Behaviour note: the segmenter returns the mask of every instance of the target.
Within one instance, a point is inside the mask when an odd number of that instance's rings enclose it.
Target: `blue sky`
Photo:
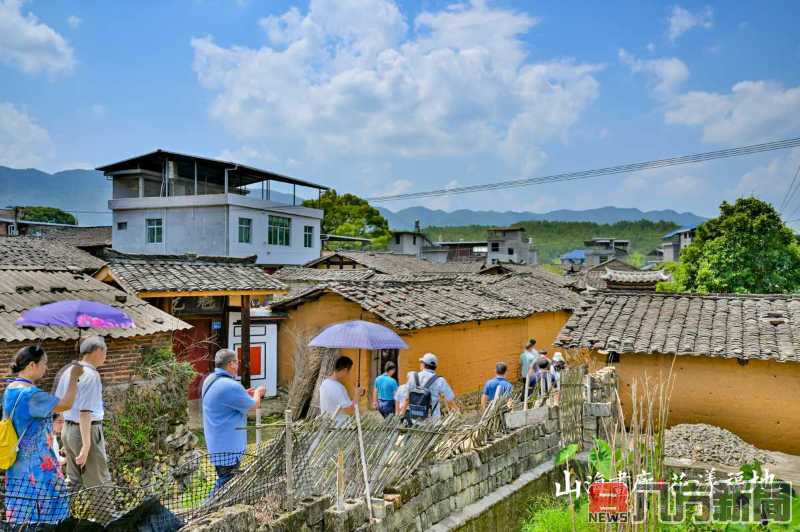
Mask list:
[[[0,165],[39,168],[50,171],[103,164],[159,148],[237,160],[365,195],[416,191],[571,171],[800,136],[800,40],[795,26],[800,17],[800,2],[614,2],[594,3],[475,1],[316,0],[309,2],[242,0],[128,1],[0,0]],[[752,194],[780,203],[800,162],[800,149],[687,167],[506,191],[414,201],[436,209],[479,208],[540,211],[613,205],[686,210],[713,216],[721,200]],[[800,218],[800,197],[784,211],[786,220]],[[385,203],[395,210],[409,203]]]

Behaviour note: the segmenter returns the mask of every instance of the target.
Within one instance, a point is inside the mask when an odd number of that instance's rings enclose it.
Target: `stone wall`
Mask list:
[[[268,523],[257,523],[253,516],[256,510],[248,505],[226,509],[225,520],[215,515],[192,524],[187,530],[207,532],[229,530],[230,523],[238,523],[238,530],[258,530],[276,532],[315,530],[330,532],[384,532],[400,530],[465,530],[470,531],[516,529],[525,515],[528,500],[538,494],[552,494],[554,482],[560,478],[560,468],[554,465],[554,456],[562,447],[558,406],[528,410],[528,423],[509,433],[500,435],[489,444],[440,463],[423,467],[408,480],[386,487],[383,497],[372,500],[374,519],[369,523],[366,500],[347,500],[343,511],[335,509],[327,498],[311,499],[301,502],[298,509]],[[606,368],[587,377],[586,388],[589,400],[583,404],[585,440],[591,445],[595,436],[603,436],[603,426],[613,426],[616,400],[613,388],[617,379],[613,368]]]

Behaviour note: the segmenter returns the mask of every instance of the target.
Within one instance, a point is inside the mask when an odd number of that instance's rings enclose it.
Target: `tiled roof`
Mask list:
[[[306,264],[306,266],[312,266],[318,263],[325,261],[333,260],[332,257],[339,256],[343,257],[375,271],[379,273],[391,274],[396,273],[415,273],[425,271],[433,271],[434,264],[428,261],[419,259],[416,255],[391,252],[357,251],[341,250],[329,255],[316,259]]]
[[[693,230],[697,228],[697,224],[676,229],[662,236],[662,239],[668,239],[678,234],[688,232]]]
[[[536,312],[574,309],[579,303],[579,298],[571,291],[530,275],[520,274],[495,278],[467,276],[421,280],[392,280],[378,281],[328,282],[306,290],[295,297],[273,305],[272,309],[280,311],[297,306],[310,299],[315,299],[328,291],[358,304],[364,309],[377,315],[398,329],[415,329],[480,320],[524,317]]]
[[[657,353],[800,362],[800,295],[744,295],[720,294],[716,295],[649,293],[599,292],[586,300],[581,311],[574,313],[559,335],[557,342],[565,347],[586,348],[624,353]]]
[[[631,271],[623,271],[607,269],[601,278],[608,283],[613,283],[634,284],[641,283],[650,284],[670,280],[671,276],[663,270],[641,271],[643,270]]]
[[[571,279],[564,275],[560,275],[550,271],[543,267],[538,265],[534,265],[507,263],[501,263],[499,264],[489,265],[482,269],[479,273],[483,275],[498,273],[528,273],[539,277],[561,286],[572,285]]]
[[[302,281],[309,282],[332,281],[364,280],[376,274],[373,270],[365,269],[324,269],[310,268],[295,266],[285,266],[273,273],[273,277],[282,281]]]
[[[191,328],[186,323],[133,296],[84,274],[64,270],[56,271],[9,269],[0,268],[0,340],[9,342],[49,339],[73,340],[78,338],[78,331],[74,329],[47,327],[30,330],[19,327],[15,323],[23,311],[45,304],[65,300],[84,299],[109,304],[127,313],[134,321],[135,327],[130,329],[92,330],[93,332],[115,338],[139,336]]]
[[[43,238],[57,240],[63,243],[78,247],[93,247],[106,246],[110,247],[112,243],[112,230],[111,226],[77,227],[52,227],[42,226],[36,230],[42,233]]]
[[[607,286],[606,281],[602,278],[608,270],[621,271],[639,271],[636,267],[617,259],[611,259],[598,265],[584,269],[577,273],[570,276],[573,280],[571,284],[575,289],[580,290],[590,289],[597,290],[604,290]]]
[[[127,291],[131,293],[156,292],[248,291],[267,290],[286,290],[286,286],[259,267],[249,262],[221,257],[153,256],[126,256],[116,253],[109,256],[109,268],[115,281]]]
[[[82,250],[55,240],[36,237],[19,236],[17,237],[0,237],[0,266],[7,267],[21,267],[27,269],[69,269],[93,273],[104,266],[105,262]]]

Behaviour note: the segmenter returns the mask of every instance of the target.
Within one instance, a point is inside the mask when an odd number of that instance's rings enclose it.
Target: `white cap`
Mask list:
[[[556,352],[553,356],[553,360],[556,361],[563,361],[564,359],[562,354],[560,353],[562,352]]]
[[[434,366],[438,366],[438,359],[435,354],[430,353],[426,353],[418,360],[421,362],[426,365]]]

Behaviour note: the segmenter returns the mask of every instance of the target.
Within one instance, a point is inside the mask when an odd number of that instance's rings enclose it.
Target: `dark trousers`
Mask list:
[[[218,477],[210,495],[212,496],[236,475],[239,469],[239,461],[232,465],[216,465],[215,468]]]
[[[385,418],[391,415],[395,414],[395,400],[382,400],[378,399],[378,410],[383,417]]]

